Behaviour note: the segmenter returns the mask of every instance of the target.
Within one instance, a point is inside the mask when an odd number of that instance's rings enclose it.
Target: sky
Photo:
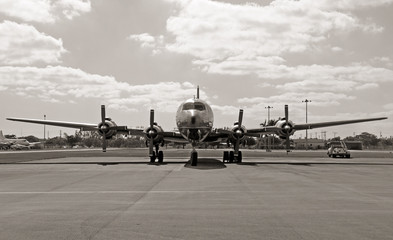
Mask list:
[[[0,129],[6,134],[43,136],[43,126],[31,124],[7,121],[6,117],[16,117],[61,120],[97,124],[100,120],[100,104],[106,105],[107,113],[117,124],[132,127],[148,126],[149,122],[149,109],[155,109],[155,120],[167,131],[175,128],[175,115],[179,105],[196,94],[196,86],[200,85],[201,97],[213,107],[215,121],[214,128],[232,126],[237,119],[240,108],[244,109],[244,125],[248,128],[256,128],[267,119],[269,105],[271,120],[284,116],[284,105],[289,104],[289,118],[295,123],[306,123],[306,99],[311,100],[308,104],[308,122],[317,122],[388,116],[388,120],[311,130],[312,137],[319,136],[325,130],[328,139],[334,136],[349,136],[366,132],[385,137],[393,136],[393,25],[393,0],[261,0],[257,1],[227,0],[135,0],[131,1],[111,0],[0,0]],[[72,133],[76,130],[47,126],[47,133],[51,138],[63,132]],[[294,137],[305,137],[305,132],[296,132]]]

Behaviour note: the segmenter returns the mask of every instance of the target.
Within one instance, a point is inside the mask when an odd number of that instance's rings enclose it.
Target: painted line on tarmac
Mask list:
[[[57,191],[53,192],[37,191],[8,191],[0,192],[0,195],[21,194],[74,194],[126,194],[145,193],[235,193],[244,192],[244,190],[234,191],[213,191],[191,190],[170,190],[164,191],[166,190],[162,191]]]

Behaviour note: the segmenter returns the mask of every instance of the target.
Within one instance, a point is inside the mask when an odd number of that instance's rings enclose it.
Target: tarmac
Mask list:
[[[197,167],[190,166],[189,159],[190,150],[164,149],[165,158],[163,164],[148,164],[147,149],[109,149],[106,154],[96,150],[35,151],[15,152],[0,152],[0,239],[166,239],[313,239],[357,239],[393,239],[393,152],[353,151],[350,159],[328,158],[325,151],[295,151],[288,154],[281,151],[265,152],[261,150],[243,150],[243,164],[222,163],[222,150],[199,150],[199,162]]]

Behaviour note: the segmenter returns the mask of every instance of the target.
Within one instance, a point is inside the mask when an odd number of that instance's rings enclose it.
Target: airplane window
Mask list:
[[[183,106],[183,110],[190,110],[194,108],[194,103],[185,103]]]
[[[183,106],[183,110],[197,110],[201,111],[205,110],[205,107],[203,103],[185,103]]]
[[[204,104],[200,103],[195,103],[195,109],[201,111],[205,110],[205,108]]]

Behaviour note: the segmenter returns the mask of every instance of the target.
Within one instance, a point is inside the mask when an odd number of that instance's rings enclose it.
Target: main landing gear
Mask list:
[[[235,151],[224,151],[223,154],[223,162],[234,163],[234,162],[241,163],[242,161],[242,153],[240,150],[236,155]]]
[[[155,151],[152,151],[152,154],[150,154],[150,163],[155,163],[156,158],[158,159],[158,163],[163,163],[164,156],[163,151],[159,151],[159,144],[156,144],[155,147]]]
[[[191,166],[197,166],[198,158],[198,154],[194,149],[191,153],[191,160],[190,158],[191,162]]]

